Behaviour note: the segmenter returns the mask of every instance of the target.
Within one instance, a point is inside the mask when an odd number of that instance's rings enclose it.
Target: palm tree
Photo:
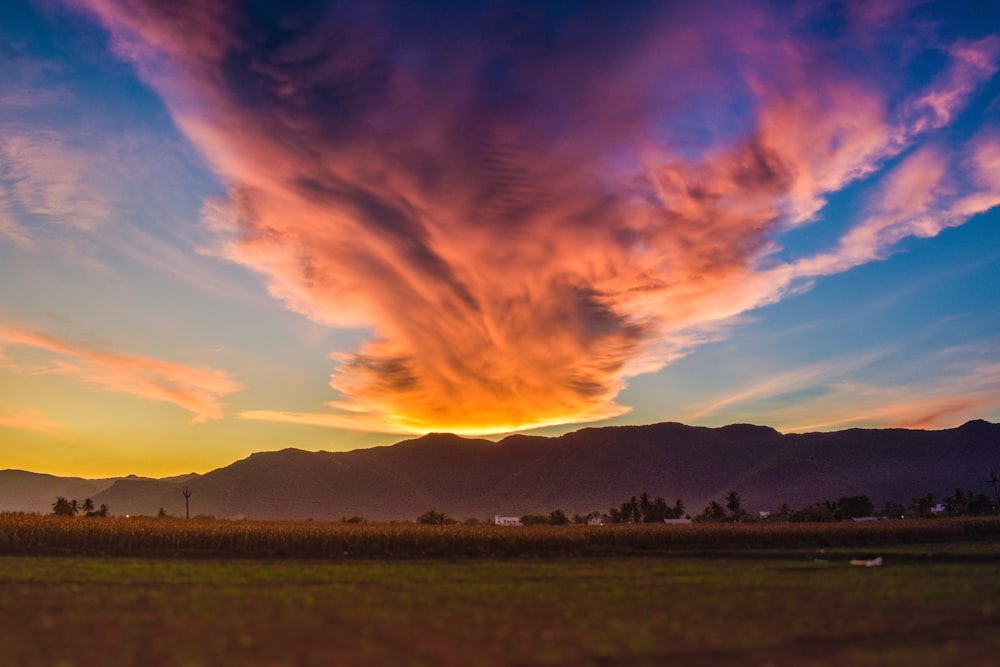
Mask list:
[[[53,513],[58,516],[73,516],[74,513],[72,504],[63,497],[59,496],[53,506]]]

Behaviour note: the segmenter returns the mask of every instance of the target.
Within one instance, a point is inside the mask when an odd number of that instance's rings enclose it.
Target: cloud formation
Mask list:
[[[986,133],[970,138],[960,153],[921,142],[950,123],[998,68],[1000,41],[995,37],[935,47],[944,64],[914,95],[885,86],[878,68],[850,65],[880,58],[877,16],[854,17],[834,39],[769,8],[712,5],[586,6],[567,12],[557,5],[441,6],[437,12],[409,3],[350,3],[277,9],[233,0],[174,5],[147,0],[76,0],[109,27],[115,47],[163,97],[178,124],[230,186],[229,199],[208,205],[205,216],[223,238],[224,255],[265,275],[272,296],[329,327],[365,327],[372,335],[358,350],[337,354],[331,385],[340,395],[321,415],[258,410],[248,418],[399,431],[495,432],[611,417],[628,410],[614,401],[629,377],[659,369],[745,312],[804,288],[810,280],[884,257],[905,237],[929,237],[1000,203],[996,138]],[[781,234],[816,221],[830,195],[863,178],[881,178],[881,196],[835,246],[810,256],[779,260]]]
[[[227,372],[211,368],[187,366],[159,359],[103,350],[71,343],[49,335],[20,328],[0,325],[0,365],[21,374],[55,374],[76,378],[100,390],[127,394],[151,401],[171,403],[192,413],[194,423],[223,418],[222,397],[239,390],[241,386]],[[3,355],[6,347],[24,346],[51,354],[47,363],[30,365],[17,364]],[[17,416],[15,421],[5,425],[24,428],[54,426],[35,414]]]
[[[749,419],[759,419],[785,432],[821,431],[853,427],[921,428],[925,429],[948,428],[996,410],[1000,405],[1000,364],[992,362],[992,356],[988,350],[947,350],[935,355],[921,355],[908,350],[903,359],[893,359],[894,368],[905,371],[907,366],[935,366],[936,382],[931,386],[915,386],[886,377],[872,377],[865,374],[865,369],[892,356],[893,350],[881,349],[862,354],[845,355],[753,381],[747,386],[737,388],[684,415],[683,419],[697,423],[724,411]],[[795,401],[787,401],[788,395],[796,395]]]
[[[65,430],[64,425],[45,416],[41,410],[20,408],[0,402],[0,428],[24,430],[50,435],[59,433]]]

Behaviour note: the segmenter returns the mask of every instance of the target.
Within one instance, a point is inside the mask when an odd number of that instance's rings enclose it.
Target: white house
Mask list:
[[[494,521],[495,525],[506,526],[521,526],[522,523],[519,517],[504,516],[498,515],[494,515]]]
[[[673,518],[669,519],[664,519],[664,523],[668,525],[684,525],[693,523],[691,519],[683,518]]]

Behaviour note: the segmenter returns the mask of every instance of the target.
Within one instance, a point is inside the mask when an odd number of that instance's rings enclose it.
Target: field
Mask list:
[[[512,529],[386,525],[360,526],[219,522],[96,521],[0,516],[0,653],[4,664],[33,666],[198,665],[595,665],[908,665],[995,664],[1000,653],[1000,521],[881,522],[889,525],[794,526],[791,533],[755,526],[695,526],[685,537],[674,527],[637,527]],[[852,567],[850,559],[883,556],[882,567]],[[104,541],[86,542],[100,524]],[[158,543],[174,533],[172,545]]]
[[[407,523],[354,524],[319,522],[233,521],[138,518],[90,518],[0,514],[0,554],[23,554],[264,557],[343,558],[421,558],[558,556],[562,557],[646,553],[717,553],[728,549],[743,552],[749,549],[852,547],[977,540],[1000,541],[1000,521],[997,517],[797,524],[789,523],[702,524],[671,526],[652,524],[626,524],[603,526],[540,526],[518,527],[442,525],[438,526]]]

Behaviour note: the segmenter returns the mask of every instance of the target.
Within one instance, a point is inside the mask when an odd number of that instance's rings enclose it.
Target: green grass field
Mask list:
[[[491,666],[496,665],[906,665],[988,665],[1000,661],[1000,543],[993,541],[892,545],[861,551],[855,548],[762,550],[714,556],[645,556],[368,560],[0,556],[0,657],[3,665],[33,666],[202,665],[296,666],[363,665]],[[883,555],[884,567],[852,567],[851,557]]]

